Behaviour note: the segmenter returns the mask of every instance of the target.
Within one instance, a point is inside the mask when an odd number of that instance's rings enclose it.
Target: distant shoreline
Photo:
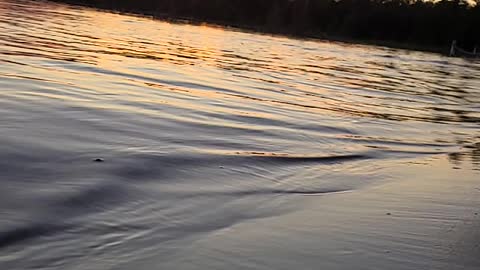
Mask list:
[[[137,10],[116,9],[89,4],[73,0],[46,0],[54,2],[90,8],[111,13],[142,17],[172,23],[198,25],[206,25],[212,27],[220,27],[242,32],[247,32],[292,38],[319,41],[334,42],[340,42],[350,44],[367,45],[414,51],[434,53],[448,56],[450,47],[450,43],[443,46],[435,46],[421,45],[413,43],[406,43],[390,40],[368,39],[360,39],[317,32],[308,32],[299,34],[288,30],[282,31],[278,29],[270,28],[263,26],[259,26],[243,24],[237,24],[225,21],[203,20],[194,17],[174,16],[165,13],[151,12],[144,12]]]

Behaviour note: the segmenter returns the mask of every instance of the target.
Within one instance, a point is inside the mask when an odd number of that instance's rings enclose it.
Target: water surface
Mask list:
[[[39,1],[0,0],[0,267],[6,269],[200,269],[479,269],[480,219],[478,205],[480,201],[480,63],[433,54],[369,46],[294,39],[241,32],[216,27],[166,23],[149,19]]]

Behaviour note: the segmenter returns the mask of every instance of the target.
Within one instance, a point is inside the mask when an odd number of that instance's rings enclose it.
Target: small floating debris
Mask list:
[[[102,158],[97,158],[92,160],[95,162],[102,162],[106,161]]]
[[[389,212],[386,213],[387,216],[391,216],[393,214]]]

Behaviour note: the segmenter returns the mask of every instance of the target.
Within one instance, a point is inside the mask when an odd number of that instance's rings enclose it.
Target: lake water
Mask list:
[[[379,47],[294,39],[242,32],[216,27],[176,24],[41,1],[0,0],[0,269],[480,269],[480,63],[438,55]]]

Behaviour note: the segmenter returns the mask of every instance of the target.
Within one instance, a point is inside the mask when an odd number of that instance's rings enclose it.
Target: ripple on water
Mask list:
[[[0,212],[0,265],[6,269],[111,269],[149,257],[160,258],[162,266],[175,261],[187,266],[189,258],[202,255],[200,262],[219,263],[218,258],[224,258],[230,266],[242,255],[258,259],[258,269],[263,259],[276,257],[267,264],[274,265],[292,254],[299,257],[287,263],[304,262],[310,251],[318,262],[318,248],[335,249],[321,263],[336,263],[356,254],[377,255],[379,261],[398,258],[371,251],[395,235],[389,235],[374,243],[359,232],[368,221],[361,215],[400,199],[394,195],[376,205],[351,205],[347,212],[345,195],[360,193],[369,187],[407,179],[407,166],[417,166],[419,188],[405,197],[411,199],[432,175],[442,178],[448,163],[463,178],[480,169],[480,148],[478,130],[480,119],[480,63],[433,54],[391,49],[380,47],[294,39],[250,33],[214,27],[177,24],[42,1],[0,0]],[[369,239],[376,239],[390,228],[394,229],[400,217],[382,209],[381,218],[369,220],[382,225]],[[351,213],[360,229],[348,231],[349,217],[337,213]],[[399,247],[410,261],[417,246]],[[345,247],[359,243],[361,252],[345,252]],[[435,170],[423,171],[434,162],[446,162]],[[231,250],[221,245],[230,239],[236,240]],[[303,220],[312,221],[305,228],[293,225]],[[396,244],[412,240],[412,233]],[[298,246],[283,243],[302,241]],[[334,226],[328,223],[329,218],[337,222]],[[337,196],[340,200],[326,200]]]

